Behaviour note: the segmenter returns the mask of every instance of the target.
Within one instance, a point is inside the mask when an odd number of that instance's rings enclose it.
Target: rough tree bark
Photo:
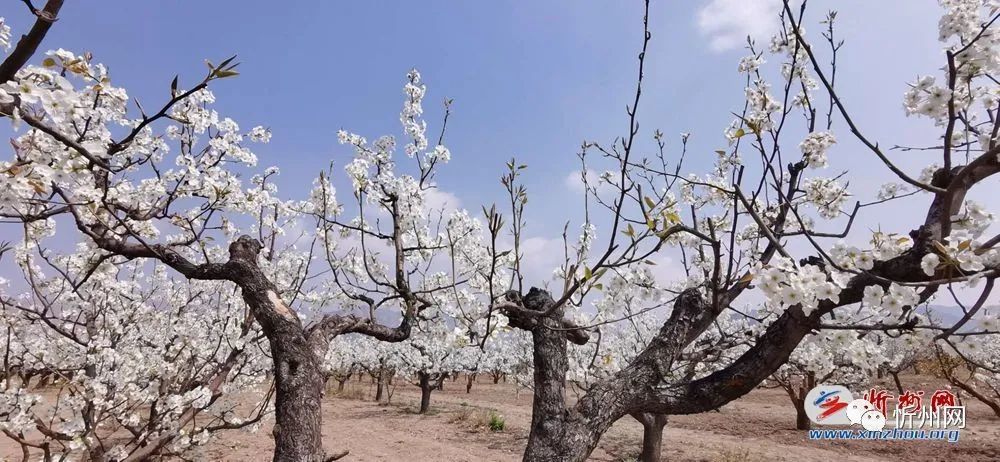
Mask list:
[[[230,260],[226,265],[232,279],[241,289],[243,298],[260,324],[270,344],[275,381],[275,424],[273,430],[275,442],[274,461],[325,461],[326,455],[322,446],[322,426],[321,403],[324,382],[319,361],[305,329],[298,317],[279,297],[279,292],[273,283],[266,277],[258,266],[257,257],[262,245],[254,239],[244,236],[230,245]]]
[[[275,450],[273,458],[274,462],[320,462],[344,457],[345,452],[328,456],[322,446],[322,418],[320,405],[325,382],[320,367],[321,359],[333,338],[344,333],[360,333],[383,341],[398,342],[408,338],[412,319],[417,309],[409,305],[398,327],[392,328],[376,324],[370,319],[353,316],[327,315],[308,329],[304,327],[296,313],[280,297],[278,289],[267,277],[258,265],[257,258],[262,246],[255,238],[243,235],[229,245],[230,259],[225,263],[194,264],[168,246],[159,244],[127,243],[98,225],[88,225],[77,219],[77,226],[101,248],[129,258],[155,258],[165,263],[189,279],[226,280],[235,283],[270,344],[275,384],[275,423],[273,431]]]
[[[764,331],[754,346],[729,366],[704,378],[678,383],[663,382],[687,345],[697,338],[729,303],[731,295],[724,296],[718,304],[707,303],[697,289],[685,290],[676,299],[671,315],[645,349],[627,366],[610,378],[597,383],[570,409],[565,404],[566,340],[586,344],[588,334],[562,318],[562,307],[551,308],[554,302],[547,292],[533,288],[522,298],[517,292],[510,292],[499,306],[508,316],[511,326],[529,331],[533,340],[534,388],[532,424],[524,461],[585,461],[602,436],[615,421],[633,412],[648,412],[669,415],[701,413],[715,409],[749,392],[779,368],[802,339],[819,324],[820,318],[838,307],[860,302],[866,285],[886,285],[883,278],[900,281],[912,281],[921,278],[920,261],[934,233],[922,228],[917,234],[915,248],[891,260],[877,263],[871,273],[855,276],[842,292],[839,303],[825,301],[807,316],[799,306],[790,307]],[[921,294],[925,298],[932,294],[932,289]]]
[[[523,460],[539,461],[577,460],[572,458],[563,458],[570,456],[570,447],[581,446],[575,435],[567,435],[565,384],[568,366],[566,340],[570,339],[578,344],[585,344],[589,336],[584,330],[564,330],[568,323],[563,320],[563,308],[554,309],[549,316],[535,315],[545,310],[553,303],[551,296],[546,292],[533,287],[523,299],[514,291],[505,296],[514,303],[505,307],[511,325],[528,331],[532,334],[534,373],[534,389],[531,426],[528,443]]]

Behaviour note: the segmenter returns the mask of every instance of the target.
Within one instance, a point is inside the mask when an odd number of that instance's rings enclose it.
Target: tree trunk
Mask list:
[[[901,396],[904,392],[904,390],[899,377],[899,372],[894,371],[890,371],[890,373],[892,377],[898,392]]]
[[[275,381],[275,424],[273,430],[275,449],[273,460],[277,462],[322,462],[325,458],[321,437],[322,429],[321,397],[324,383],[318,362],[301,328],[296,333],[291,322],[276,328],[269,337],[274,365]]]
[[[585,344],[589,336],[586,332],[578,330],[565,330],[564,308],[556,308],[546,315],[534,314],[550,310],[553,300],[546,291],[533,288],[522,299],[519,294],[511,292],[507,294],[508,300],[521,298],[524,311],[509,308],[506,312],[511,326],[529,331],[532,337],[533,382],[532,416],[528,442],[522,459],[526,462],[584,461],[596,445],[601,435],[616,420],[621,417],[607,406],[596,406],[598,401],[609,402],[615,400],[614,396],[604,394],[586,404],[588,410],[600,408],[600,415],[592,419],[575,410],[566,409],[566,376],[568,368],[567,349],[567,339],[579,344]]]
[[[755,345],[731,365],[706,377],[690,382],[663,384],[664,380],[685,348],[710,326],[725,304],[710,305],[695,288],[686,290],[674,301],[674,310],[647,347],[627,366],[610,378],[597,382],[568,410],[565,400],[567,361],[567,340],[577,344],[586,344],[590,334],[566,320],[561,306],[554,307],[552,298],[544,291],[533,288],[524,296],[512,291],[506,294],[503,308],[511,327],[531,332],[534,370],[531,426],[523,460],[527,462],[584,462],[597,445],[602,435],[619,419],[633,412],[649,411],[664,414],[693,414],[715,409],[749,392],[781,366],[822,313],[816,312],[806,318],[798,308],[787,311],[770,325]],[[862,297],[856,286],[849,300]]]
[[[466,392],[467,394],[471,393],[472,386],[475,379],[475,374],[468,374],[467,377]]]
[[[385,383],[384,373],[383,368],[380,368],[377,375],[377,384],[375,400],[378,403],[382,402],[384,393]]]
[[[495,385],[498,384],[501,378],[501,374],[493,374],[493,382]]]
[[[811,429],[811,421],[805,411],[804,399],[797,398],[793,400],[796,413],[796,430],[807,430]]]
[[[640,462],[661,462],[663,430],[668,421],[668,416],[663,414],[641,413],[633,416],[637,420],[643,425],[643,434],[642,451],[639,458]]]
[[[566,411],[566,399],[565,395],[566,375],[568,367],[566,337],[564,333],[554,329],[547,328],[542,324],[554,324],[554,319],[548,317],[539,319],[539,325],[532,329],[534,371],[533,375],[534,391],[532,403],[532,417],[528,442],[524,455],[524,461],[551,461],[572,460],[563,452],[564,436],[567,426],[562,418]],[[553,314],[553,317],[562,317],[562,309]],[[530,291],[528,297],[533,296]]]
[[[1000,417],[1000,403],[996,400],[991,399],[960,380],[952,378],[950,381],[952,384],[965,391],[981,402],[989,407],[997,417]]]
[[[429,374],[422,372],[418,373],[419,381],[419,386],[421,390],[421,397],[419,411],[420,414],[424,414],[429,410],[431,394],[434,387],[431,382]]]
[[[350,376],[349,376],[343,380],[338,380],[338,386],[337,391],[338,393],[342,393],[344,391],[346,382],[350,379]]]
[[[276,287],[264,274],[257,265],[257,258],[262,244],[248,236],[242,236],[230,245],[230,260],[226,266],[233,280],[240,288],[244,299],[268,340],[270,345],[275,385],[275,422],[272,433],[275,441],[274,462],[323,462],[326,458],[322,445],[322,421],[321,404],[324,382],[319,359],[300,320],[294,311],[283,302]]]

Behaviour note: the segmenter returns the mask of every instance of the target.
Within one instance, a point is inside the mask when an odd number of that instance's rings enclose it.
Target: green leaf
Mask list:
[[[226,66],[236,58],[236,55],[233,55],[222,62],[218,67],[221,68],[226,68]]]
[[[655,208],[655,202],[649,197],[647,196],[643,198],[648,208],[652,209]]]
[[[746,135],[746,131],[742,128],[738,128],[734,133],[734,138],[738,139]]]

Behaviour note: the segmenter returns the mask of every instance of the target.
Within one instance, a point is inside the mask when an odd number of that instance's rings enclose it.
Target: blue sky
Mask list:
[[[446,97],[455,99],[446,139],[454,160],[439,173],[438,184],[471,210],[503,198],[498,179],[506,159],[514,156],[530,166],[524,179],[531,194],[528,234],[543,241],[557,239],[566,220],[578,218],[579,196],[566,180],[578,167],[575,153],[583,139],[609,142],[628,128],[624,108],[634,91],[636,57],[641,41],[641,2],[637,1],[313,1],[147,1],[105,0],[98,2],[69,2],[42,47],[89,51],[110,67],[113,79],[150,108],[165,100],[171,78],[179,73],[182,87],[204,76],[204,62],[238,54],[242,76],[215,85],[219,111],[247,128],[260,124],[272,128],[272,143],[257,149],[261,166],[278,165],[283,171],[279,184],[289,198],[304,197],[311,178],[332,160],[340,171],[351,152],[336,143],[335,133],[340,127],[372,138],[382,134],[397,134],[405,72],[411,67],[419,68],[430,90],[424,104],[431,134],[440,129],[441,101]],[[753,32],[765,46],[781,3],[777,0],[724,0],[673,2],[653,0],[650,24],[652,31],[647,82],[639,118],[647,154],[653,129],[662,129],[677,149],[678,132],[691,132],[690,167],[701,174],[709,167],[715,149],[725,146],[722,131],[742,104],[743,82],[735,67],[744,52],[741,37]],[[840,57],[839,88],[860,127],[883,145],[932,143],[928,122],[902,116],[901,99],[907,80],[937,71],[943,61],[937,38],[938,5],[934,0],[811,1],[806,26],[818,42],[819,20],[832,6],[840,11],[838,34],[848,39]],[[839,124],[833,127],[841,142],[830,152],[831,173],[849,168],[856,192],[869,199],[888,174]],[[905,232],[917,220],[891,211],[861,221],[870,228],[892,220],[891,230]],[[22,5],[9,2],[3,13],[19,35],[31,21]],[[929,154],[897,153],[897,162],[918,172]],[[925,208],[926,197],[913,203]],[[986,192],[999,192],[995,183]]]

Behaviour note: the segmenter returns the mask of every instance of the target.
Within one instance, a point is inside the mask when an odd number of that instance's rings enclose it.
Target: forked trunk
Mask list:
[[[529,321],[535,324],[529,329],[532,335],[534,372],[533,381],[532,419],[529,437],[523,460],[534,462],[574,461],[579,462],[586,460],[605,430],[615,419],[607,412],[595,419],[587,419],[566,407],[566,376],[568,368],[567,349],[567,331],[562,330],[563,308],[558,308],[549,317],[539,317]],[[532,289],[525,299],[525,305],[536,310],[546,309],[552,298],[545,292]],[[518,324],[522,320],[513,320]]]

